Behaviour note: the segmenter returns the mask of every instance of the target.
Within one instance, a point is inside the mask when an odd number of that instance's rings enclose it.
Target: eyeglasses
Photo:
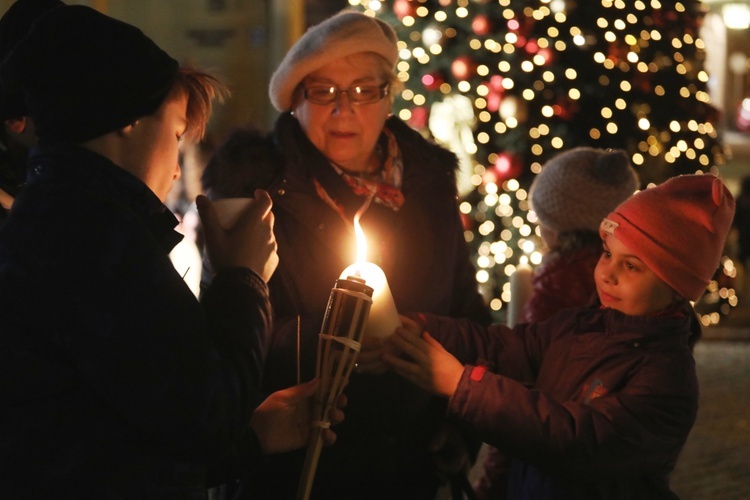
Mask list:
[[[383,99],[388,93],[389,82],[378,85],[359,85],[353,86],[347,89],[339,89],[335,86],[329,85],[312,86],[303,88],[303,95],[305,99],[315,104],[326,105],[331,104],[337,101],[339,94],[346,94],[351,103],[359,105],[375,103]]]

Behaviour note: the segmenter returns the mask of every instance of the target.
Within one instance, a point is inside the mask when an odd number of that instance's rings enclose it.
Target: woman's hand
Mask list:
[[[250,425],[256,433],[261,444],[264,454],[280,453],[300,448],[307,445],[311,432],[313,399],[319,382],[315,380],[278,391],[270,395],[254,412],[250,421]],[[343,394],[329,413],[331,425],[335,425],[343,421],[344,417],[343,409],[347,404],[346,398]],[[323,443],[330,446],[336,439],[336,434],[328,427],[322,431]]]
[[[277,245],[273,232],[274,218],[271,199],[266,191],[256,190],[254,199],[248,208],[244,211],[231,229],[222,229],[215,208],[208,198],[201,195],[196,198],[196,203],[204,230],[206,249],[211,263],[216,271],[229,267],[246,267],[257,273],[267,283],[278,265]]]
[[[385,352],[383,359],[396,373],[423,389],[434,394],[449,398],[454,394],[463,372],[463,365],[426,332],[422,333],[421,337],[412,330],[405,328],[397,328],[395,334],[388,340],[401,352],[407,357],[397,356],[390,352]]]

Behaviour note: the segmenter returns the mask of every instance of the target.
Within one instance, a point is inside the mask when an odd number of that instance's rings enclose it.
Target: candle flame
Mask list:
[[[374,195],[370,195],[354,216],[354,228],[357,244],[357,253],[356,262],[358,270],[357,274],[359,275],[359,268],[366,262],[367,246],[366,238],[359,221],[369,207]]]

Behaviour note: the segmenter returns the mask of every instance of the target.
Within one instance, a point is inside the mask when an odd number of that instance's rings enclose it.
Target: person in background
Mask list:
[[[28,116],[22,95],[11,95],[0,85],[0,119],[2,123],[0,130],[0,224],[5,219],[15,197],[21,189],[26,179],[26,166],[29,148],[36,143],[36,137],[30,120]],[[33,22],[40,15],[64,3],[58,0],[17,0],[0,19],[0,62],[5,59],[15,46],[28,32]]]
[[[638,179],[625,151],[579,147],[562,153],[549,160],[535,178],[530,189],[530,200],[537,217],[546,251],[542,263],[531,276],[531,286],[518,287],[531,293],[524,299],[513,296],[513,300],[523,300],[519,322],[538,322],[548,319],[561,309],[587,306],[596,294],[594,271],[601,254],[601,239],[598,232],[600,221],[618,205],[634,193],[638,186]],[[479,499],[501,499],[506,489],[508,460],[495,448],[490,446],[485,454],[483,471],[474,487]]]
[[[308,439],[315,382],[276,392],[262,402],[259,387],[271,326],[271,311],[266,283],[278,264],[270,198],[262,190],[230,231],[220,228],[214,206],[204,197],[198,200],[206,235],[207,252],[218,274],[200,304],[168,260],[168,252],[180,237],[173,230],[176,220],[163,203],[174,180],[179,176],[178,149],[180,142],[200,138],[210,115],[213,99],[225,95],[225,87],[209,73],[182,67],[138,29],[83,6],[61,6],[41,15],[0,68],[1,83],[11,94],[23,94],[40,142],[30,155],[28,182],[0,230],[0,301],[3,305],[0,358],[0,421],[5,430],[0,441],[0,497],[17,499],[62,498],[91,499],[139,498],[206,499],[208,485],[239,475],[260,461],[263,455],[303,446]],[[331,420],[341,421],[338,408]]]
[[[519,323],[513,330],[504,325],[485,327],[466,321],[427,315],[407,316],[390,341],[392,350],[383,352],[383,358],[400,375],[432,393],[448,398],[448,417],[473,429],[482,439],[513,457],[507,497],[515,499],[605,498],[612,499],[674,498],[667,480],[695,420],[698,408],[698,386],[692,348],[702,329],[690,302],[699,299],[718,267],[734,211],[734,198],[720,179],[712,175],[682,175],[640,192],[623,202],[600,223],[603,251],[594,273],[599,300],[587,308],[563,310],[542,323]]]
[[[549,160],[535,178],[530,189],[530,203],[537,216],[542,238],[547,248],[541,265],[534,271],[532,293],[522,310],[520,322],[540,322],[550,317],[560,309],[586,306],[596,291],[593,272],[601,253],[601,241],[598,231],[600,220],[639,189],[638,176],[630,164],[627,153],[623,150],[601,149],[579,147],[560,154]]]
[[[393,98],[400,88],[394,69],[399,56],[395,31],[382,21],[351,11],[344,11],[309,29],[291,48],[271,78],[269,92],[272,104],[281,112],[270,135],[247,129],[234,131],[208,163],[203,176],[204,188],[210,198],[243,197],[258,188],[267,189],[273,199],[280,264],[269,286],[276,319],[262,388],[268,392],[314,376],[318,338],[330,291],[344,269],[355,262],[354,215],[371,195],[375,197],[361,220],[368,244],[368,260],[382,267],[399,311],[421,310],[488,323],[492,317],[479,291],[460,222],[455,185],[456,155],[426,140],[391,113]],[[439,484],[437,461],[450,459],[448,446],[442,447],[435,440],[445,441],[444,402],[390,374],[382,377],[353,373],[345,391],[349,399],[346,421],[337,428],[337,444],[321,454],[312,492],[312,498],[433,499]],[[294,498],[298,482],[288,480],[301,472],[304,452],[273,456],[241,486],[240,498]],[[360,352],[359,366],[367,361]]]

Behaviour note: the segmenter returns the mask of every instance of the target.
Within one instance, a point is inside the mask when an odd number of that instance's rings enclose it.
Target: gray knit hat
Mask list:
[[[616,207],[634,193],[638,186],[638,178],[629,161],[628,156],[624,150],[598,149],[587,147],[579,147],[557,155],[548,161],[534,180],[530,189],[530,198],[532,206],[542,224],[559,233],[580,230],[598,231],[601,221]]]
[[[381,56],[394,67],[398,58],[397,37],[392,27],[382,21],[355,11],[345,10],[308,29],[302,37],[289,50],[271,78],[269,89],[269,95],[272,103],[276,109],[283,112],[291,109],[293,94],[298,84],[309,74],[335,60],[360,52],[372,52]]]

